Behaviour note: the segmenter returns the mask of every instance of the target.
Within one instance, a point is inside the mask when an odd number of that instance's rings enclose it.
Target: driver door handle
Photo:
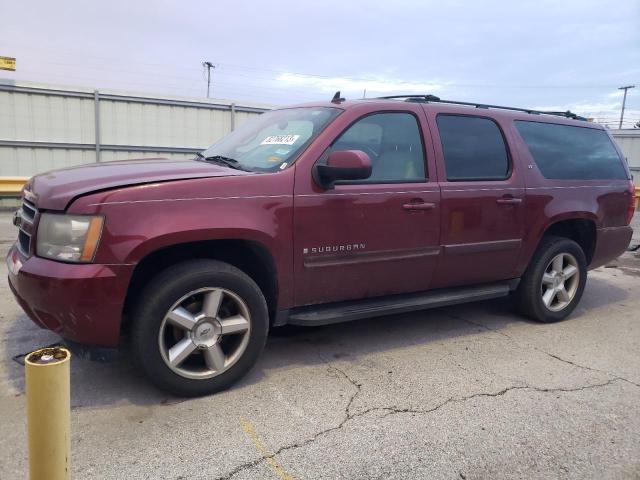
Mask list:
[[[436,205],[437,204],[429,202],[425,202],[419,201],[421,202],[412,202],[403,204],[402,207],[403,209],[413,211],[419,211],[430,210],[435,209]]]
[[[521,198],[517,198],[510,196],[504,196],[504,197],[497,199],[496,202],[497,203],[501,205],[516,205],[522,203],[522,199]]]

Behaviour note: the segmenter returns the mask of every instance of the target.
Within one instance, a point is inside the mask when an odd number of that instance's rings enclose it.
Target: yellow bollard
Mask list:
[[[40,349],[30,354],[25,358],[25,372],[26,384],[30,479],[65,480],[70,478],[70,354],[65,348],[56,347]]]

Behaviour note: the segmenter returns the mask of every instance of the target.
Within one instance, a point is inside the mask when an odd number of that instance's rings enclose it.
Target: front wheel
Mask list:
[[[193,260],[176,265],[159,274],[144,290],[137,304],[133,319],[132,336],[133,357],[137,364],[152,381],[161,388],[182,396],[197,396],[216,392],[227,388],[241,377],[253,366],[265,344],[269,322],[266,302],[259,288],[252,279],[238,269],[228,264],[212,260]]]
[[[577,243],[569,239],[560,237],[545,237],[535,254],[516,292],[516,297],[523,313],[535,320],[543,322],[554,322],[566,318],[575,308],[580,300],[586,283],[587,273],[586,259],[583,251]]]

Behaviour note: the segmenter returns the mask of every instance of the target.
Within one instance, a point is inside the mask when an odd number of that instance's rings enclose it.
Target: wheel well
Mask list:
[[[571,219],[558,222],[553,224],[545,231],[544,236],[550,236],[550,235],[563,237],[571,239],[580,245],[585,254],[588,266],[590,264],[594,254],[596,239],[596,229],[594,221],[583,219]]]
[[[206,259],[213,259],[226,262],[240,269],[255,281],[265,297],[272,322],[277,308],[278,289],[275,263],[269,251],[261,243],[243,240],[212,240],[174,245],[153,252],[144,257],[136,266],[128,290],[124,305],[122,329],[126,329],[131,311],[135,304],[136,298],[143,287],[156,275],[161,271],[182,261],[201,258]]]

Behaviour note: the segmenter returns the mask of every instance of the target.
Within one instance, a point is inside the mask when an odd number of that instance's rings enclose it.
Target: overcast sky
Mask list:
[[[637,84],[628,97],[628,126],[640,120],[640,0],[594,1],[583,0],[489,1],[313,1],[166,1],[150,0],[108,1],[0,0],[0,55],[17,57],[17,73],[0,71],[0,79],[27,80],[42,83],[189,96],[207,95],[201,62],[208,60],[217,65],[213,73],[213,97],[252,102],[283,104],[328,98],[338,89],[349,98],[380,95],[398,93],[433,93],[443,98],[537,108],[570,110],[612,122],[619,115],[622,85]]]

